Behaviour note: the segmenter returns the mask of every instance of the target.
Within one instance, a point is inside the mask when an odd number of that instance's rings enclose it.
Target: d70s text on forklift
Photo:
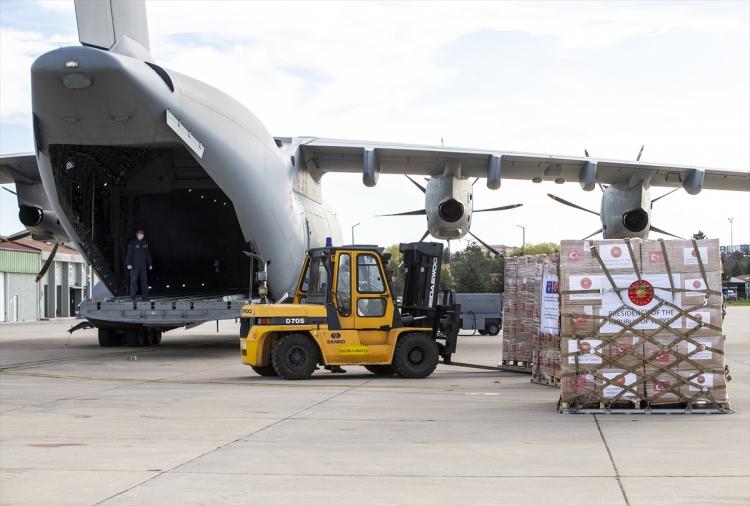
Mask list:
[[[390,256],[375,246],[352,246],[316,248],[309,250],[303,265],[292,302],[287,304],[256,304],[244,306],[241,313],[240,345],[242,361],[263,376],[279,376],[291,380],[308,379],[319,366],[363,365],[372,373],[380,375],[396,375],[406,378],[425,378],[433,372],[441,356],[447,364],[455,350],[459,326],[460,307],[456,305],[438,305],[438,297],[443,246],[439,243],[418,242],[399,245],[405,267],[404,291],[401,306],[397,305],[386,268]]]

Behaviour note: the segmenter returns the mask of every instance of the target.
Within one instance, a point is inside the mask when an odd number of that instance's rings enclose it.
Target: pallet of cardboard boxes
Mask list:
[[[624,410],[699,412],[730,412],[725,380],[724,343],[722,324],[721,266],[718,240],[626,240],[562,241],[560,255],[560,325],[562,366],[560,408],[564,412],[594,412]]]

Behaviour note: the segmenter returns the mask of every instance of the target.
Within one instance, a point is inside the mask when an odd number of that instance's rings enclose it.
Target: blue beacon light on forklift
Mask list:
[[[326,237],[325,244],[326,247],[331,247],[333,246],[332,239],[331,237]]]

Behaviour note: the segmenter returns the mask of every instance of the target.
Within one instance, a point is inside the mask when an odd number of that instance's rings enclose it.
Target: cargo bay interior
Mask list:
[[[125,260],[128,246],[138,228],[143,229],[150,246],[154,267],[149,276],[150,293],[156,297],[201,296],[247,294],[251,280],[250,260],[242,251],[248,249],[237,219],[232,202],[184,148],[178,145],[166,148],[63,145],[50,145],[50,156],[57,185],[60,203],[79,236],[92,239],[81,244],[99,275],[115,296],[128,295],[129,276]]]

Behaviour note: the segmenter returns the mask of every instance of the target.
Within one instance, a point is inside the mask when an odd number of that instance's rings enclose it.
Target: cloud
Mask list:
[[[644,160],[745,169],[750,165],[748,3],[688,2],[483,3],[197,2],[176,3],[148,1],[152,54],[163,67],[198,78],[230,94],[259,116],[274,135],[308,135],[438,144],[442,136],[449,145],[580,155],[585,147],[596,156],[631,159],[645,143]],[[517,224],[526,224],[528,241],[581,237],[597,228],[597,222],[547,199],[548,190],[596,210],[601,194],[581,192],[577,185],[543,185],[506,181],[499,192],[475,185],[477,208],[524,201],[525,206],[514,211],[476,215],[473,231],[491,243],[519,243]],[[76,43],[71,1],[13,11],[15,23],[1,23],[0,116],[3,128],[29,120],[28,68],[35,57],[63,42]],[[401,177],[383,176],[375,189],[364,188],[356,175],[328,175],[324,176],[323,195],[338,212],[345,235],[358,220],[357,238],[385,244],[420,237],[425,229],[424,217],[375,219],[372,215],[419,208],[423,197]],[[750,225],[746,218],[750,202],[746,193],[706,192],[695,198],[678,193],[659,202],[653,216],[658,226],[687,236],[702,227],[709,235],[729,238],[727,216],[735,214],[735,239],[750,240]]]

